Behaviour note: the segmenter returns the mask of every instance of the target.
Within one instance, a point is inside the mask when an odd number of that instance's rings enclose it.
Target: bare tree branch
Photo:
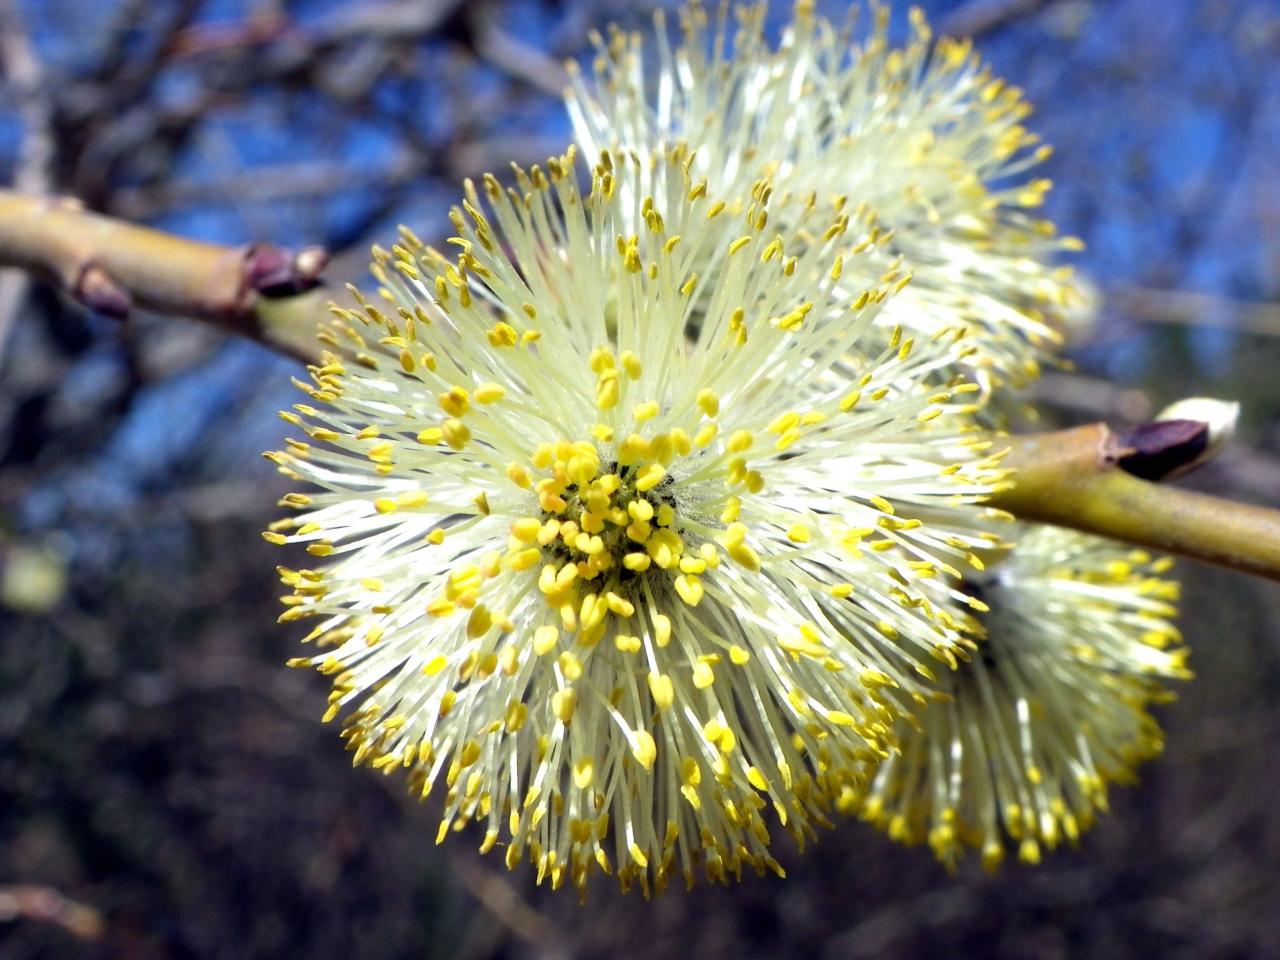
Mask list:
[[[52,128],[52,108],[43,90],[43,69],[36,55],[14,0],[0,0],[0,58],[7,78],[20,103],[20,114],[23,124],[22,138],[13,185],[19,191],[38,194],[48,193],[51,186],[50,172],[55,150]],[[7,270],[0,277],[0,357],[2,357],[10,328],[27,295],[30,280],[23,274]]]
[[[1127,317],[1148,323],[1221,328],[1265,336],[1280,336],[1280,304],[1238,301],[1190,291],[1156,289],[1140,287],[1123,287],[1106,293],[1108,303]]]
[[[94,908],[67,898],[53,888],[31,885],[0,886],[0,921],[22,918],[39,922],[56,924],[81,940],[94,941],[101,938],[105,925],[102,915]]]
[[[296,356],[306,356],[325,306],[316,288],[328,258],[320,248],[307,248],[295,254],[264,243],[233,248],[195,241],[84,211],[74,200],[30,196],[0,190],[0,265],[15,266],[48,277],[85,305],[107,315],[123,318],[136,306],[197,319]]]
[[[971,0],[941,19],[938,31],[945,35],[957,37],[975,37],[989,32],[1023,16],[1030,14],[1047,5],[1054,0]]]
[[[1011,452],[1005,463],[1015,471],[1012,481],[989,502],[1023,520],[1069,527],[1198,559],[1280,581],[1280,510],[1246,504],[1150,482],[1128,473],[1122,464],[1128,452],[1124,441],[1101,423],[1068,430],[1010,437]]]

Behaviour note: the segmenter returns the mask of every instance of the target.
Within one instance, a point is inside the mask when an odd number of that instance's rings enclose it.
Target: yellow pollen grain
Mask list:
[[[670,643],[672,635],[672,623],[669,617],[664,614],[658,614],[653,617],[654,634],[656,645],[660,648],[664,648]]]
[[[683,574],[675,578],[674,585],[675,589],[681,600],[690,606],[697,606],[705,593],[700,579],[696,576]]]
[[[540,656],[545,655],[555,648],[559,641],[559,630],[556,626],[547,624],[539,627],[534,634],[533,648],[535,653]]]
[[[442,427],[444,439],[452,450],[461,451],[471,439],[471,431],[463,422],[455,417],[446,420]]]
[[[505,388],[498,384],[490,382],[479,384],[474,393],[474,398],[477,403],[484,404],[491,404],[501,399],[505,394]]]
[[[787,538],[794,543],[808,543],[811,538],[809,529],[804,523],[796,523],[789,528],[787,532]]]
[[[651,694],[658,709],[665,710],[671,707],[675,698],[673,681],[668,675],[651,672],[648,676],[648,684]]]
[[[553,694],[551,700],[552,712],[560,722],[567,725],[572,719],[576,710],[577,702],[577,694],[573,688],[562,688]]]
[[[653,561],[647,553],[629,552],[623,556],[623,564],[626,569],[636,572],[642,572],[648,569]]]
[[[633,409],[632,415],[634,422],[641,423],[653,419],[659,413],[659,404],[655,401],[647,401],[636,405]]]
[[[653,737],[648,731],[638,730],[635,734],[635,742],[632,747],[632,753],[635,758],[646,771],[651,771],[657,756],[657,748]],[[633,843],[629,846],[633,857],[640,866],[647,866],[647,861],[640,852],[639,846]]]
[[[637,473],[636,488],[639,492],[646,492],[657,486],[667,474],[661,463],[650,463],[641,468]]]
[[[697,395],[696,402],[705,415],[710,418],[714,418],[720,413],[720,400],[714,391],[707,389],[701,389]]]
[[[714,672],[711,665],[703,660],[698,660],[693,667],[692,679],[694,686],[698,689],[705,689],[713,685],[714,681]]]

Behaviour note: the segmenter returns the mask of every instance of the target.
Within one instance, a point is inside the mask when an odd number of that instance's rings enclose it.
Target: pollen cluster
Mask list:
[[[777,50],[763,40],[763,6],[745,8],[730,49],[726,24],[691,6],[679,50],[660,41],[658,102],[647,104],[639,39],[603,38],[594,92],[578,78],[572,105],[591,175],[582,183],[575,149],[510,177],[466,181],[445,253],[403,228],[395,246],[374,249],[374,294],[353,288],[320,337],[324,353],[296,383],[306,399],[280,415],[298,434],[267,456],[301,488],[280,501],[291,512],[264,535],[318,559],[315,567],[280,567],[286,622],[309,620],[308,654],[290,661],[332,677],[326,721],[338,721],[356,764],[405,773],[411,790],[440,812],[437,840],[466,829],[513,867],[528,861],[539,881],[584,891],[599,872],[650,895],[675,879],[725,881],[749,870],[783,872],[770,844],[779,831],[803,845],[837,813],[860,813],[903,841],[927,840],[948,864],[972,845],[993,865],[1009,835],[1025,860],[1080,832],[1137,760],[1159,746],[1146,706],[1164,694],[1160,681],[1185,675],[1161,563],[1103,544],[1026,530],[1009,546],[1010,516],[983,504],[1009,481],[1000,436],[989,431],[994,390],[1034,374],[1071,286],[1044,258],[1067,243],[1027,215],[1047,186],[1015,176],[1042,159],[1019,95],[991,77],[964,43],[933,46],[920,17],[908,48],[890,49],[883,12],[860,49],[801,5]]]
[[[679,11],[680,43],[668,42],[665,14],[658,10],[652,39],[615,29],[594,39],[597,51],[590,80],[571,62],[572,85],[566,99],[578,142],[592,159],[608,149],[647,151],[677,144],[697,155],[696,167],[724,197],[744,196],[758,177],[769,176],[781,194],[844,197],[875,212],[882,236],[876,251],[885,264],[906,263],[915,280],[883,310],[874,332],[885,338],[896,326],[923,337],[951,327],[975,331],[974,348],[953,367],[983,388],[987,414],[1009,405],[1006,389],[1028,384],[1061,343],[1067,316],[1079,310],[1080,300],[1070,270],[1051,263],[1057,253],[1081,248],[1075,237],[1059,237],[1052,222],[1035,215],[1052,185],[1047,178],[1028,175],[1053,152],[1024,124],[1032,110],[1018,88],[993,75],[967,40],[936,39],[919,8],[909,10],[910,38],[902,47],[889,41],[890,7],[871,2],[865,11],[872,23],[861,40],[814,14],[812,2],[800,1],[776,46],[766,38],[767,2],[720,7],[716,15],[695,1]],[[774,215],[790,216],[784,203]]]
[[[327,560],[323,570],[284,569],[286,620],[317,618],[314,655],[294,661],[334,676],[329,718],[340,716],[356,762],[405,769],[421,796],[444,782],[441,837],[473,820],[483,825],[485,849],[503,844],[508,863],[531,860],[542,878],[583,888],[593,871],[615,872],[623,884],[658,890],[674,875],[724,880],[744,869],[779,869],[768,849],[771,822],[803,841],[825,820],[839,786],[862,781],[896,746],[895,722],[920,706],[937,675],[971,655],[952,581],[997,542],[994,513],[974,503],[1004,478],[993,441],[962,426],[972,411],[971,386],[934,376],[969,346],[954,330],[920,344],[898,332],[852,380],[830,374],[905,281],[871,263],[865,221],[813,199],[792,230],[768,232],[771,186],[763,180],[736,210],[710,196],[684,153],[601,161],[587,193],[578,193],[571,154],[517,175],[518,191],[488,178],[455,215],[457,257],[450,260],[406,232],[395,249],[378,253],[379,298],[336,309],[326,355],[299,385],[309,397],[283,416],[307,435],[270,455],[286,474],[317,483],[322,492],[290,494],[282,503],[298,511],[266,534]],[[740,223],[717,255],[704,247],[722,242],[718,217]]]
[[[1161,752],[1164,739],[1149,707],[1173,699],[1167,681],[1190,678],[1181,635],[1170,619],[1176,614],[1177,584],[1164,578],[1172,561],[1101,539],[1054,528],[1024,527],[1011,550],[967,587],[984,598],[985,611],[976,615],[975,632],[983,637],[972,665],[947,677],[937,701],[922,713],[919,730],[902,729],[901,752],[881,765],[869,785],[845,790],[840,808],[863,816],[902,843],[927,842],[940,860],[953,869],[966,848],[978,849],[988,871],[1000,866],[1010,842],[1022,863],[1039,863],[1043,850],[1074,842],[1108,807],[1108,786],[1133,782],[1135,766]]]

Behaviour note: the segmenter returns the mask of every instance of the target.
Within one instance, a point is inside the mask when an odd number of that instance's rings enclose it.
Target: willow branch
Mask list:
[[[328,257],[320,248],[307,248],[295,253],[267,244],[230,247],[196,241],[87,212],[75,200],[28,195],[0,190],[0,266],[17,267],[46,277],[89,308],[122,319],[136,307],[193,318],[300,358],[311,355],[317,324],[325,314],[325,298],[317,288]]]
[[[990,502],[1024,520],[1069,527],[1280,580],[1280,510],[1240,503],[1214,496],[1161,485],[1131,474],[1133,448],[1101,423],[1075,429],[1010,438],[1011,452],[1004,463],[1015,470],[1013,483]]]
[[[328,261],[324,252],[311,247],[296,254],[268,245],[229,247],[196,241],[84,211],[76,202],[0,190],[0,264],[45,275],[86,305],[110,316],[125,317],[135,306],[194,318],[296,357],[313,359],[316,328],[326,313],[319,275]],[[1163,478],[1198,457],[1208,425],[1185,419],[1148,425],[1148,433],[1117,436],[1101,423],[1072,430],[1012,437],[1007,465],[1014,469],[1013,480],[990,502],[1023,520],[1069,527],[1191,557],[1280,580],[1280,511],[1159,485],[1140,477]]]

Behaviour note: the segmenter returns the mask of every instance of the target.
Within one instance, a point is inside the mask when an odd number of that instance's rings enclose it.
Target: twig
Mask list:
[[[13,0],[0,0],[0,58],[6,77],[20,100],[23,131],[13,186],[20,191],[39,194],[48,192],[54,152],[51,105],[43,92],[44,72]],[[26,297],[29,287],[29,277],[15,272],[5,272],[0,278],[0,357],[2,357],[9,330]]]
[[[544,957],[564,958],[571,956],[564,940],[554,922],[527,903],[510,883],[499,874],[482,866],[467,854],[456,854],[450,858],[450,867],[454,875],[487,912],[522,940],[541,949]]]
[[[510,76],[547,95],[559,99],[568,83],[568,76],[562,65],[538,49],[527,44],[499,28],[493,20],[493,12],[478,4],[470,12],[470,23],[476,51],[479,58]]]
[[[84,211],[75,201],[0,191],[0,265],[18,267],[49,277],[86,306],[113,317],[125,318],[134,306],[194,318],[260,342],[279,351],[302,357],[311,353],[315,327],[324,314],[324,299],[316,289],[328,255],[316,247],[295,253],[262,243],[238,248],[198,242]]]
[[[1076,372],[1064,373],[1048,370],[1030,387],[1030,394],[1036,403],[1071,411],[1098,418],[1120,418],[1131,423],[1148,419],[1154,411],[1151,400],[1142,389],[1115,385],[1104,379]]]
[[[104,921],[102,915],[94,908],[67,898],[53,888],[31,885],[0,886],[0,922],[20,918],[59,925],[80,940],[91,941],[100,939],[104,931]]]
[[[1020,17],[1034,12],[1053,0],[971,0],[941,20],[939,27],[941,34],[957,37],[977,37]]]
[[[1124,315],[1142,322],[1220,328],[1265,336],[1280,336],[1280,304],[1239,301],[1189,291],[1127,287],[1107,292],[1108,304]]]
[[[365,162],[361,164],[320,160],[256,167],[247,171],[234,173],[215,180],[174,180],[148,187],[123,188],[117,191],[112,203],[113,214],[133,219],[143,219],[179,208],[251,195],[258,201],[333,196],[357,181],[365,186],[392,187],[407,183],[423,173],[423,159],[408,151],[396,153],[384,163]]]
[[[1011,452],[1005,463],[1016,471],[1013,482],[990,502],[1024,520],[1069,527],[1194,558],[1280,581],[1280,510],[1250,505],[1148,482],[1126,471],[1134,467],[1127,457],[1133,449],[1102,423],[1073,429],[1011,438]]]

